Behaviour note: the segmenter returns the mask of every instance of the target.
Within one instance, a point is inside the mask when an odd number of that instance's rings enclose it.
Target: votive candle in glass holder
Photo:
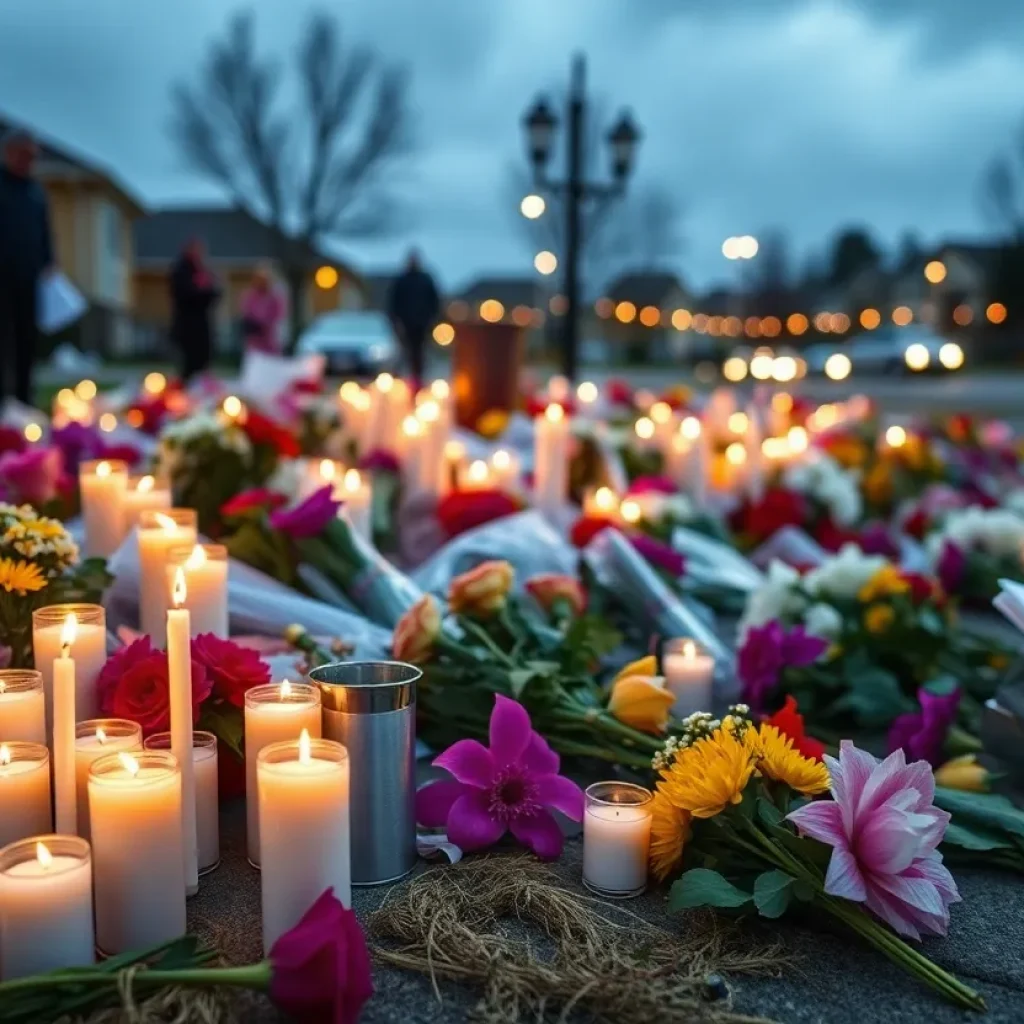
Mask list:
[[[138,525],[140,631],[151,636],[154,647],[165,647],[167,611],[171,606],[171,589],[167,584],[166,569],[168,553],[175,548],[185,547],[192,548],[197,543],[197,512],[193,509],[172,508],[165,510],[147,510],[140,513]]]
[[[646,889],[653,808],[653,794],[637,784],[615,781],[593,783],[585,792],[583,881],[587,888],[599,895],[610,898],[629,898],[641,894]]]
[[[128,483],[128,472],[126,463],[118,460],[95,460],[83,462],[79,469],[79,481],[82,515],[85,531],[85,554],[89,557],[110,557],[120,545],[124,536],[122,512],[122,499]]]
[[[68,655],[75,662],[75,718],[79,721],[96,717],[99,709],[96,681],[107,660],[107,644],[105,610],[101,605],[85,604],[56,604],[33,610],[33,646],[36,669],[42,674],[45,698],[48,736],[53,732],[53,685],[54,661],[62,656],[65,636],[65,623],[69,615],[74,615],[75,623]]]
[[[85,839],[91,839],[88,791],[89,772],[93,763],[101,757],[123,751],[137,751],[143,748],[142,729],[138,723],[123,719],[91,719],[79,722],[76,726],[75,743],[75,761],[78,834]]]
[[[180,607],[189,612],[191,637],[210,632],[225,640],[229,635],[228,592],[228,560],[226,547],[218,544],[196,544],[192,546],[173,548],[168,551],[165,571],[166,585],[169,591],[173,587],[178,569],[183,571],[186,583],[186,595]]]
[[[322,731],[321,697],[319,688],[308,684],[285,682],[252,687],[245,694],[244,725],[245,732],[244,747],[246,754],[247,852],[250,863],[257,868],[261,866],[257,772],[257,756],[264,747],[274,743],[298,739],[304,729],[311,738],[320,738]]]
[[[217,737],[211,732],[198,730],[193,732],[193,760],[195,772],[196,814],[198,851],[198,867],[200,875],[208,874],[217,868],[220,864]],[[144,741],[145,750],[171,750],[171,732],[154,733]]]
[[[91,850],[88,842],[78,837],[46,834],[33,836],[0,849],[0,978],[8,980],[66,968],[89,966],[95,961]]]
[[[153,946],[183,935],[186,930],[186,895],[180,771],[174,755],[164,751],[141,751],[133,753],[121,752],[98,759],[90,766],[89,801],[93,852],[97,947],[107,955]]]
[[[304,730],[298,740],[272,744],[262,749],[258,756],[258,773],[263,939],[266,952],[283,933],[294,927],[323,891],[332,887],[336,898],[346,907],[351,907],[349,800],[349,762],[347,749],[335,741],[311,738]]]
[[[675,698],[671,713],[677,718],[683,719],[696,712],[710,712],[712,706],[715,659],[703,651],[694,640],[687,638],[677,638],[666,641],[662,654],[662,673],[665,679],[665,685]]]
[[[172,505],[171,491],[168,483],[150,474],[129,477],[127,486],[121,498],[122,504],[122,527],[126,535],[138,524],[140,516],[144,511],[169,509]]]
[[[42,673],[34,670],[8,669],[0,671],[0,738],[6,741],[16,741],[45,744],[47,740],[45,695]]]
[[[52,832],[53,826],[51,809],[50,772],[49,750],[43,744],[13,741],[0,743],[0,847],[28,837]]]

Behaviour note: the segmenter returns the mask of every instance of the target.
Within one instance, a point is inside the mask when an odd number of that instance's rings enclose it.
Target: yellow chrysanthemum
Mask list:
[[[861,602],[867,604],[894,595],[907,593],[910,589],[910,585],[895,565],[887,564],[877,570],[873,576],[861,587],[858,597]]]
[[[830,778],[826,765],[818,761],[804,756],[794,749],[791,739],[774,726],[763,723],[757,729],[749,728],[744,739],[755,753],[758,769],[767,778],[784,783],[793,789],[806,795],[816,795],[829,790]]]
[[[690,834],[690,815],[674,806],[670,799],[659,788],[654,792],[652,826],[649,853],[649,861],[651,873],[658,881],[662,881],[678,868],[681,863],[684,848]]]
[[[895,611],[890,605],[878,604],[870,606],[866,611],[864,617],[865,627],[870,633],[879,634],[886,632],[891,626],[895,619]]]
[[[662,788],[666,796],[677,809],[686,811],[698,818],[712,818],[728,805],[738,803],[755,767],[754,752],[739,738],[727,729],[720,727],[709,737],[703,738],[679,751],[671,765],[663,773]]]
[[[15,592],[23,597],[26,593],[39,591],[46,586],[46,581],[37,565],[29,562],[10,559],[0,559],[0,586],[8,593]]]

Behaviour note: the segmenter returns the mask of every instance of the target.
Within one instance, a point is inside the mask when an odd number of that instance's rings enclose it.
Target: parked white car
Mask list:
[[[333,375],[349,375],[372,376],[382,372],[392,372],[398,368],[400,350],[391,322],[384,314],[378,311],[337,310],[320,315],[304,330],[299,339],[296,352],[301,355],[322,355],[326,361],[326,373]]]

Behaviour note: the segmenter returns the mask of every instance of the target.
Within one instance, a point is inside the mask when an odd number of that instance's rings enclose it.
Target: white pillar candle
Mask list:
[[[170,487],[164,482],[160,482],[153,475],[143,475],[129,478],[126,489],[121,496],[122,524],[125,535],[138,525],[141,514],[145,511],[170,509],[172,504]]]
[[[755,402],[750,402],[747,414],[748,425],[744,438],[747,456],[745,463],[745,492],[752,501],[759,501],[763,495],[765,483],[765,459],[763,449],[764,432],[760,406]]]
[[[268,745],[289,740],[297,740],[304,729],[314,738],[320,738],[322,728],[320,691],[317,687],[307,684],[293,684],[286,680],[281,683],[258,686],[246,691],[244,712],[247,818],[247,853],[250,863],[257,867],[261,865],[258,791],[257,786],[257,758],[260,751]]]
[[[52,832],[53,824],[51,810],[49,752],[45,745],[23,742],[2,742],[0,746],[0,847],[27,837]]]
[[[654,435],[653,440],[657,449],[659,449],[664,457],[667,453],[670,442],[676,430],[676,417],[670,405],[663,401],[654,402],[649,411],[649,417],[654,425]]]
[[[368,540],[372,540],[372,488],[369,480],[364,480],[359,470],[350,469],[345,474],[338,496],[344,503],[340,511],[353,528],[356,533]]]
[[[210,633],[227,640],[229,633],[228,580],[229,569],[226,547],[215,544],[197,544],[191,547],[175,548],[168,552],[165,570],[166,587],[172,589],[178,570],[184,572],[186,595],[182,608],[189,612],[191,636]]]
[[[33,645],[35,666],[43,678],[48,734],[52,732],[53,716],[53,663],[61,655],[63,626],[68,615],[73,614],[77,622],[75,636],[71,644],[70,655],[75,661],[75,712],[77,721],[96,717],[99,708],[96,681],[107,660],[107,645],[105,611],[101,605],[75,604],[48,605],[33,612]]]
[[[47,740],[45,698],[42,674],[38,671],[9,669],[0,671],[0,737],[7,741],[18,741],[45,744]]]
[[[676,697],[671,713],[681,720],[694,713],[711,711],[715,662],[711,655],[704,653],[692,639],[682,638],[667,641],[662,656],[662,670],[667,688]]]
[[[569,450],[570,428],[562,406],[550,403],[543,416],[534,420],[535,437],[534,460],[534,491],[535,503],[540,510],[549,516],[564,506],[568,498],[569,470]]]
[[[612,520],[616,519],[620,503],[617,495],[610,487],[602,486],[594,488],[588,488],[585,492],[583,498],[583,513],[585,517],[591,518]]]
[[[147,947],[182,936],[186,929],[186,902],[182,824],[181,776],[174,755],[160,751],[144,751],[133,754],[124,752],[96,759],[89,771],[89,801],[93,851],[97,947],[108,955]]]
[[[547,397],[551,403],[563,403],[569,396],[571,385],[567,377],[560,375],[554,375],[549,380],[547,388]]]
[[[437,493],[439,498],[444,498],[453,491],[459,479],[466,456],[465,445],[457,441],[447,441],[443,447],[438,469]]]
[[[220,863],[217,737],[212,733],[204,731],[193,731],[193,759],[195,774],[195,786],[196,824],[198,848],[198,869],[201,876],[215,869]],[[160,732],[147,738],[144,745],[146,750],[171,750],[171,732]]]
[[[416,415],[423,428],[416,485],[419,490],[431,494],[436,494],[439,486],[439,467],[442,461],[445,446],[448,441],[448,426],[442,417],[441,405],[434,397],[427,397],[417,408]]]
[[[83,461],[79,470],[79,485],[81,497],[82,516],[85,529],[85,554],[90,557],[110,557],[120,545],[124,535],[122,515],[122,498],[127,486],[128,476],[126,463],[114,460]]]
[[[506,492],[515,492],[519,489],[521,468],[519,456],[507,449],[498,449],[491,456],[489,461],[492,482],[494,487]]]
[[[140,603],[140,627],[142,632],[149,635],[155,647],[164,647],[166,639],[166,614],[170,604],[170,593],[166,579],[166,566],[168,554],[173,548],[192,547],[197,543],[197,519],[195,509],[170,509],[166,511],[150,510],[139,514],[138,539]]]
[[[0,849],[0,978],[8,980],[66,968],[89,966],[94,962],[92,869],[89,843],[77,837],[43,834]]]
[[[629,783],[611,781],[592,784],[586,791],[586,807],[583,825],[584,840],[583,879],[586,887],[606,897],[623,898],[638,895],[646,887],[652,819],[652,794],[643,787]]]
[[[459,490],[463,492],[475,492],[489,490],[495,485],[487,461],[477,459],[462,467],[459,474]]]
[[[75,770],[76,711],[75,704],[75,662],[71,655],[71,647],[77,631],[77,620],[74,613],[68,613],[62,628],[60,656],[53,662],[53,735],[52,739],[55,827],[60,834],[77,835],[77,804]]]
[[[198,846],[196,816],[195,772],[193,754],[193,712],[190,614],[183,606],[187,593],[184,570],[178,566],[172,589],[173,608],[167,612],[167,653],[172,749],[181,777],[182,836],[186,893],[193,896],[198,890]]]
[[[122,751],[138,751],[143,747],[141,726],[136,722],[120,719],[95,719],[79,722],[76,727],[75,746],[75,760],[77,823],[78,835],[87,840],[91,838],[88,795],[89,770],[94,761],[101,757]]]
[[[369,388],[370,406],[368,413],[364,437],[364,453],[370,451],[387,447],[387,442],[390,434],[392,415],[392,395],[395,385],[395,378],[389,373],[381,373]]]
[[[685,474],[681,485],[683,490],[698,509],[702,509],[706,504],[711,455],[709,434],[697,416],[684,417],[679,428],[679,437],[688,442],[689,446],[685,467]]]
[[[333,888],[335,897],[346,907],[351,907],[349,804],[349,765],[347,749],[332,740],[312,739],[304,730],[297,741],[278,742],[260,751],[257,762],[262,867],[261,887],[264,950],[268,952],[276,940],[298,922],[325,889]]]

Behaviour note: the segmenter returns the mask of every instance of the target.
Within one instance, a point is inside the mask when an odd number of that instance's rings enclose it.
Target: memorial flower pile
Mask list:
[[[982,997],[903,940],[948,933],[950,905],[961,898],[938,849],[951,815],[935,806],[935,782],[927,762],[908,763],[901,749],[882,762],[844,740],[838,757],[806,757],[776,725],[751,722],[741,705],[721,721],[692,718],[679,741],[671,744],[655,763],[658,771],[650,858],[652,874],[662,880],[679,874],[671,889],[670,906],[675,912],[698,907],[751,908],[764,917],[776,920],[792,907],[804,905],[828,915],[950,1001],[964,1008],[984,1010]]]

